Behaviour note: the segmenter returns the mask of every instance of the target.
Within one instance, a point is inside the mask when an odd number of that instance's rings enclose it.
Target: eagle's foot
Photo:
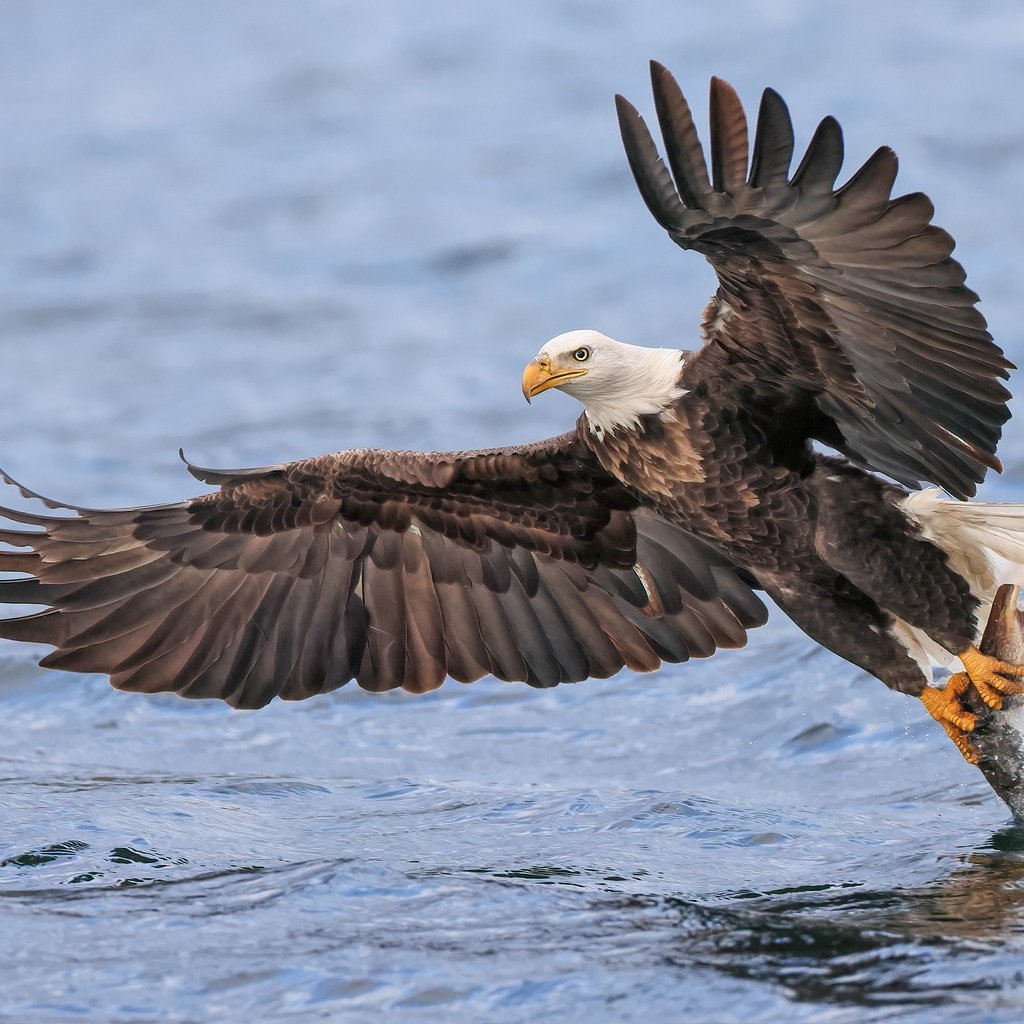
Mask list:
[[[978,764],[980,755],[978,749],[968,740],[968,733],[973,731],[978,721],[978,716],[966,710],[961,702],[961,698],[973,682],[965,671],[952,676],[948,680],[944,689],[929,686],[921,693],[920,698],[928,711],[939,723],[967,761],[972,764]]]
[[[969,647],[959,656],[970,679],[981,698],[988,707],[997,711],[1002,708],[1002,695],[1015,695],[1024,694],[1024,684],[1007,679],[1006,676],[1024,676],[1024,666],[1005,662],[993,657],[984,655],[974,647]]]
[[[973,732],[979,717],[965,708],[961,699],[972,685],[982,700],[990,709],[997,711],[1002,708],[1004,695],[1024,695],[1024,684],[1011,680],[1007,676],[1024,676],[1024,666],[1010,663],[983,654],[974,647],[969,647],[959,655],[966,671],[950,676],[944,689],[926,687],[920,697],[928,711],[940,724],[968,762],[977,764],[980,756],[977,747],[968,740],[968,733]]]

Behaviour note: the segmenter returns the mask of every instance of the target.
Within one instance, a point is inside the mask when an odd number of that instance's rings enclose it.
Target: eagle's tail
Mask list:
[[[941,498],[938,489],[928,489],[912,494],[903,501],[904,511],[920,525],[923,535],[946,552],[952,568],[968,582],[973,594],[987,606],[992,600],[998,586],[1003,583],[1024,583],[1024,503],[1002,503],[966,502]]]

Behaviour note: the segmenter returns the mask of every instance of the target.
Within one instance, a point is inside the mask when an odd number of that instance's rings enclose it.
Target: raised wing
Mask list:
[[[121,510],[89,510],[40,499],[60,516],[0,509],[0,515],[29,529],[0,529],[0,542],[25,550],[0,551],[0,570],[29,575],[0,583],[0,602],[45,606],[37,614],[0,621],[0,637],[54,645],[41,664],[60,669],[108,674],[117,689],[223,699],[236,707],[260,708],[276,696],[297,700],[340,686],[353,677],[368,690],[430,691],[450,676],[466,683],[489,674],[538,686],[611,675],[625,666],[644,671],[745,643],[745,630],[764,622],[765,608],[726,560],[701,541],[642,508],[598,463],[575,433],[525,448],[454,454],[357,451],[253,470],[191,470],[200,480],[221,485],[217,492],[171,505]]]
[[[1012,367],[992,340],[961,267],[951,256],[954,239],[931,223],[934,207],[923,193],[890,198],[898,163],[892,149],[879,148],[842,188],[834,187],[843,159],[842,132],[830,116],[820,123],[796,172],[789,173],[795,142],[787,107],[772,89],[763,93],[751,157],[743,108],[730,85],[713,78],[710,108],[710,175],[688,104],[666,68],[652,64],[654,96],[668,163],[667,169],[641,117],[625,99],[616,97],[627,157],[647,207],[679,245],[705,254],[721,282],[705,323],[707,342],[692,371],[731,375],[769,387],[778,393],[780,410],[806,407],[808,433],[852,458],[911,486],[930,480],[961,499],[973,495],[988,468],[1001,469],[995,450],[1007,412],[1008,391],[999,382]]]

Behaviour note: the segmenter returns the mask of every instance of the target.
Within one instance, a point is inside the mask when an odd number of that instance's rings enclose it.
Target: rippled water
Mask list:
[[[711,273],[665,241],[636,198],[619,149],[609,98],[619,89],[648,109],[645,61],[658,56],[698,95],[713,71],[732,79],[750,104],[767,82],[789,97],[802,138],[827,111],[841,116],[853,160],[885,141],[898,146],[906,189],[926,187],[951,230],[998,339],[1019,362],[1024,358],[1024,296],[1020,280],[1023,16],[1015,3],[862,3],[846,9],[804,0],[700,4],[529,0],[505,7],[477,4],[8,2],[0,35],[0,345],[0,464],[38,489],[90,505],[177,499],[191,487],[174,455],[179,444],[201,464],[259,464],[357,445],[462,447],[533,439],[563,430],[576,413],[563,395],[523,406],[518,372],[547,336],[583,325],[638,343],[690,344]],[[250,714],[168,698],[114,694],[101,679],[42,672],[24,647],[0,647],[0,1017],[18,1021],[275,1019],[557,1021],[1018,1021],[1024,1011],[1024,841],[986,786],[916,707],[813,646],[778,616],[743,651],[663,672],[538,692],[489,681],[420,698],[352,692]],[[1008,476],[987,486],[989,496],[1024,494],[1024,433],[1012,420],[1003,451]]]

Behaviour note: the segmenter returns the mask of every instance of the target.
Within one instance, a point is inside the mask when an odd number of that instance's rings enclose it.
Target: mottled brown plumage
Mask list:
[[[0,583],[2,601],[50,606],[39,615],[0,622],[0,635],[55,646],[44,666],[107,674],[120,689],[221,698],[238,707],[260,707],[276,696],[298,700],[356,679],[364,689],[433,690],[449,676],[467,683],[488,674],[541,686],[611,675],[626,665],[641,671],[744,643],[746,630],[764,621],[764,607],[720,552],[652,513],[600,465],[576,433],[521,448],[465,453],[348,452],[257,470],[215,471],[189,467],[200,480],[221,485],[214,493],[170,506],[101,512],[45,502],[73,516],[47,516],[3,510],[5,516],[34,529],[2,531],[0,540],[31,550],[0,554],[0,569],[31,574],[32,578]]]
[[[683,94],[664,68],[653,65],[654,96],[668,166],[633,106],[617,98],[626,155],[647,206],[677,244],[707,256],[720,285],[704,316],[704,346],[697,352],[639,349],[584,330],[553,338],[523,374],[526,397],[559,386],[586,407],[574,432],[526,447],[449,454],[360,450],[251,470],[189,470],[218,491],[170,506],[98,512],[43,500],[56,515],[0,511],[23,528],[1,531],[0,567],[25,577],[0,584],[0,601],[43,605],[40,614],[0,621],[0,636],[51,644],[44,666],[109,674],[121,689],[221,698],[238,707],[260,707],[275,696],[298,700],[355,679],[366,689],[433,690],[447,675],[466,682],[488,674],[541,686],[674,662],[741,644],[766,613],[753,590],[764,589],[809,635],[899,690],[920,695],[967,754],[960,713],[926,686],[924,647],[963,657],[973,680],[994,675],[974,651],[979,609],[990,596],[989,550],[1024,563],[1024,510],[1000,510],[1000,531],[986,532],[984,505],[967,518],[936,498],[908,503],[906,489],[871,475],[873,469],[911,488],[928,481],[966,499],[991,467],[1006,412],[1008,362],[992,341],[946,233],[931,224],[932,206],[923,194],[891,198],[897,159],[881,148],[839,189],[843,137],[834,119],[824,119],[792,175],[793,131],[784,102],[770,89],[762,97],[751,153],[745,112],[731,87],[716,78],[711,87],[709,166]],[[815,439],[842,454],[829,458],[813,451]]]

